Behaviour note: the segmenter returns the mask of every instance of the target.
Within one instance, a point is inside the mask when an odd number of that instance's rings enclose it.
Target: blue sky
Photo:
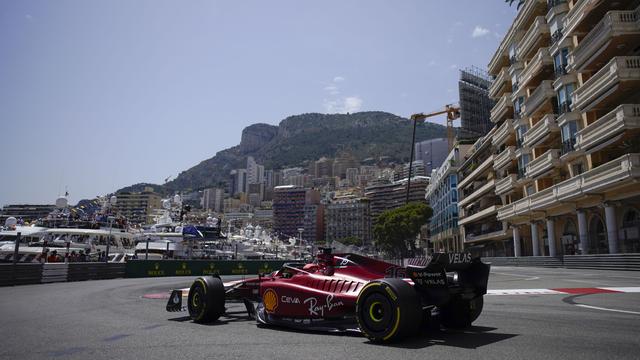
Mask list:
[[[485,68],[517,11],[500,0],[395,0],[249,1],[77,0],[21,1],[0,0],[0,119],[2,126],[0,149],[4,161],[0,175],[0,204],[23,203],[51,203],[68,188],[72,203],[139,182],[158,183],[239,142],[243,127],[259,122],[275,124],[287,116],[307,112],[386,111],[403,116],[422,111],[430,111],[457,100],[458,69],[473,65]]]

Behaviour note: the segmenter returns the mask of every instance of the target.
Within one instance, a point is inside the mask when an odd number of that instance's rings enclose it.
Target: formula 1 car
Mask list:
[[[245,304],[248,314],[260,324],[289,327],[314,331],[359,331],[373,342],[387,342],[417,333],[424,322],[435,322],[447,328],[466,328],[480,315],[483,305],[483,296],[486,292],[490,267],[468,253],[438,253],[427,259],[426,266],[411,266],[403,267],[355,254],[332,254],[331,248],[322,248],[313,263],[285,263],[280,270],[265,276],[225,283],[217,276],[198,277],[185,295],[185,290],[173,290],[166,307],[167,311],[188,311],[192,321],[203,323],[216,321],[225,311],[225,301],[241,301]],[[187,303],[183,307],[183,295]]]

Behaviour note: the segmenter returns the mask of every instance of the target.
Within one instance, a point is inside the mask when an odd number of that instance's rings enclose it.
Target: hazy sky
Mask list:
[[[239,144],[242,128],[257,122],[276,124],[286,116],[308,112],[387,111],[403,116],[422,111],[430,111],[457,100],[458,68],[476,65],[485,68],[517,11],[501,0],[394,0],[242,1],[78,0],[60,1],[0,0],[0,152],[3,158],[0,173],[0,205],[15,203],[51,203],[68,188],[72,203],[139,182],[161,183],[170,175],[174,176],[225,148]]]

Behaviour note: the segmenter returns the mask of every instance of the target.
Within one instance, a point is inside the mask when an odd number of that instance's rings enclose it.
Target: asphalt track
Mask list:
[[[165,292],[174,287],[187,287],[193,278],[126,279],[5,287],[0,289],[0,359],[226,359],[428,359],[640,359],[640,293],[617,293],[487,296],[483,313],[471,329],[464,331],[426,331],[402,342],[389,345],[377,345],[358,335],[332,335],[267,328],[260,328],[241,313],[209,325],[195,324],[182,317],[183,313],[167,313],[164,309],[166,300],[142,298],[145,294]],[[493,267],[489,289],[541,289],[609,287],[640,287],[640,274],[636,272],[527,268]],[[241,306],[231,310],[243,310]]]

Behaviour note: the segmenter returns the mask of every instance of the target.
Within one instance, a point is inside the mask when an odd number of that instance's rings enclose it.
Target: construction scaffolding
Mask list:
[[[459,98],[461,125],[459,139],[475,139],[484,135],[489,132],[493,125],[490,120],[490,111],[496,103],[488,97],[488,90],[492,83],[492,79],[486,71],[476,67],[472,67],[461,70],[459,84]]]

